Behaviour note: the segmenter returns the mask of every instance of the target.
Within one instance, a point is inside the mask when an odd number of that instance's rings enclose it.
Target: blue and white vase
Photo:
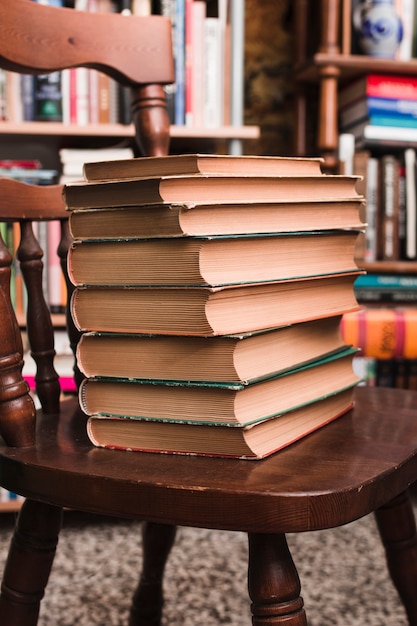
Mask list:
[[[362,0],[353,12],[353,22],[357,37],[359,47],[363,53],[371,56],[385,58],[394,58],[403,36],[403,27],[400,17],[397,15],[394,4],[394,0]]]

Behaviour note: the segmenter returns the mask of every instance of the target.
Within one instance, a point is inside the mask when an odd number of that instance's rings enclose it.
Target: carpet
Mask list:
[[[141,561],[140,525],[136,522],[103,518],[71,512],[66,512],[54,567],[43,603],[39,626],[126,626],[131,593],[135,587]],[[302,591],[310,626],[407,626],[405,614],[387,573],[384,554],[377,535],[374,519],[370,516],[340,528],[288,536],[288,542],[301,577]],[[180,528],[166,569],[164,626],[187,626],[228,624],[232,626],[251,626],[249,602],[246,587],[247,543],[245,534],[235,532]],[[0,518],[0,563],[2,567],[13,526],[13,515],[4,513]]]

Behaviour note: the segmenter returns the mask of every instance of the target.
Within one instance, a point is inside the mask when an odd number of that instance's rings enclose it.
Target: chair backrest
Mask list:
[[[99,70],[131,89],[132,120],[138,145],[143,155],[163,155],[169,151],[169,123],[163,86],[174,81],[174,76],[170,20],[159,16],[144,17],[93,13],[40,5],[30,0],[14,0],[0,3],[0,67],[17,73],[44,74],[74,67],[87,67]],[[34,234],[32,222],[59,220],[61,227],[61,240],[58,251],[70,296],[72,288],[66,275],[66,256],[70,241],[61,185],[36,186],[0,177],[0,222],[18,222],[20,226],[20,243],[16,252],[27,291],[27,330],[31,352],[37,364],[36,388],[44,413],[58,413],[60,392],[58,376],[54,368],[54,332],[49,309],[43,294],[43,252]],[[27,393],[27,386],[22,379],[23,351],[21,336],[10,298],[10,283],[12,256],[5,242],[0,240],[0,433],[9,445],[32,445],[34,441],[34,407]],[[71,344],[74,351],[77,340],[77,334],[67,314]]]

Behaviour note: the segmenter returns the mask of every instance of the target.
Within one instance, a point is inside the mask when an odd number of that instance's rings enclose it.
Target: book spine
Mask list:
[[[371,309],[345,314],[341,322],[341,329],[343,340],[347,343],[361,349],[362,356],[380,359],[402,358],[411,359],[417,358],[417,309],[402,310],[385,308],[383,309]]]
[[[406,258],[413,261],[417,256],[417,208],[416,185],[416,153],[414,148],[409,148],[404,151],[405,169],[405,198],[406,206],[405,210],[406,230]]]
[[[204,92],[204,111],[203,116],[204,122],[204,126],[210,128],[222,126],[223,116],[223,77],[224,73],[223,52],[221,25],[219,18],[211,17],[206,17],[204,25],[204,43],[205,47],[204,66],[203,70],[205,87]]]
[[[61,81],[61,72],[54,72],[50,74],[35,76],[33,84],[34,96],[34,121],[48,121],[63,122],[62,86]]]
[[[176,27],[175,29],[176,11],[176,0],[161,0],[161,1],[155,11],[159,14],[169,18],[172,24],[172,35],[174,58],[175,56],[175,35]],[[165,86],[165,90],[168,112],[170,121],[173,125],[175,122],[175,105],[177,86],[177,82]]]
[[[378,212],[379,177],[378,158],[372,157],[368,160],[367,167],[366,190],[366,220],[367,224],[365,246],[365,260],[371,262],[377,260],[378,220],[379,215]]]
[[[176,83],[175,104],[175,125],[185,125],[185,0],[177,0],[175,7],[174,42],[174,58]]]
[[[367,96],[375,96],[380,97],[417,100],[417,79],[413,76],[402,76],[370,74],[368,76],[366,92]]]
[[[193,8],[194,0],[185,0],[185,124],[188,126],[194,126],[193,113],[193,93],[192,70],[194,61],[193,56]]]
[[[382,239],[381,248],[382,252],[381,257],[384,260],[399,260],[399,254],[398,215],[398,197],[399,175],[399,164],[395,156],[391,155],[384,155],[381,160],[381,181],[382,191],[381,195],[382,215]]]
[[[34,77],[31,75],[21,75],[21,87],[22,109],[23,121],[33,121],[35,117],[34,90]]]
[[[358,277],[355,282],[355,288],[361,287],[362,288],[408,289],[417,289],[417,277],[412,275],[398,274],[365,274]]]

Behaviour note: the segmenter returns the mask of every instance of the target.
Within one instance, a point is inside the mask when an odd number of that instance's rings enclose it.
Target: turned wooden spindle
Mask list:
[[[28,393],[29,389],[27,383],[22,379],[23,351],[19,329],[10,298],[10,278],[12,257],[0,236],[0,317],[1,321],[0,328],[0,434],[9,446],[32,446],[35,441],[35,409],[32,399]]]
[[[252,601],[252,620],[253,626],[307,626],[307,622],[303,600],[300,595],[301,587],[299,577],[291,556],[284,534],[267,534],[249,533],[249,553],[248,582],[249,594]]]
[[[416,524],[412,504],[407,492],[403,492],[387,504],[376,511],[375,516],[386,554],[387,563],[391,577],[398,591],[408,615],[409,623],[413,625],[417,624],[417,594],[414,582],[417,578],[417,539]]]
[[[45,413],[59,413],[60,388],[58,375],[54,367],[55,352],[54,347],[54,332],[50,316],[50,312],[43,293],[43,252],[33,232],[32,222],[24,219],[21,223],[21,240],[17,250],[17,255],[28,294],[27,315],[27,328],[31,354],[37,366],[37,371],[35,376],[36,390]]]
[[[331,171],[335,170],[338,165],[337,151],[338,147],[338,127],[337,120],[338,84],[340,69],[335,64],[330,63],[319,67],[320,79],[319,113],[318,134],[317,142],[319,153],[325,158],[325,168]],[[340,54],[339,39],[340,15],[340,0],[321,0],[321,10],[322,28],[319,52],[331,55]]]
[[[132,117],[135,128],[137,142],[143,155],[152,156],[160,156],[167,155],[169,151],[170,137],[170,127],[169,118],[166,105],[166,98],[164,90],[161,85],[147,85],[132,90]]]
[[[40,605],[50,573],[62,524],[62,509],[35,501],[26,500],[23,504],[19,514],[5,568],[0,597],[0,613],[3,626],[36,626],[38,620]],[[25,592],[16,591],[24,587]]]

